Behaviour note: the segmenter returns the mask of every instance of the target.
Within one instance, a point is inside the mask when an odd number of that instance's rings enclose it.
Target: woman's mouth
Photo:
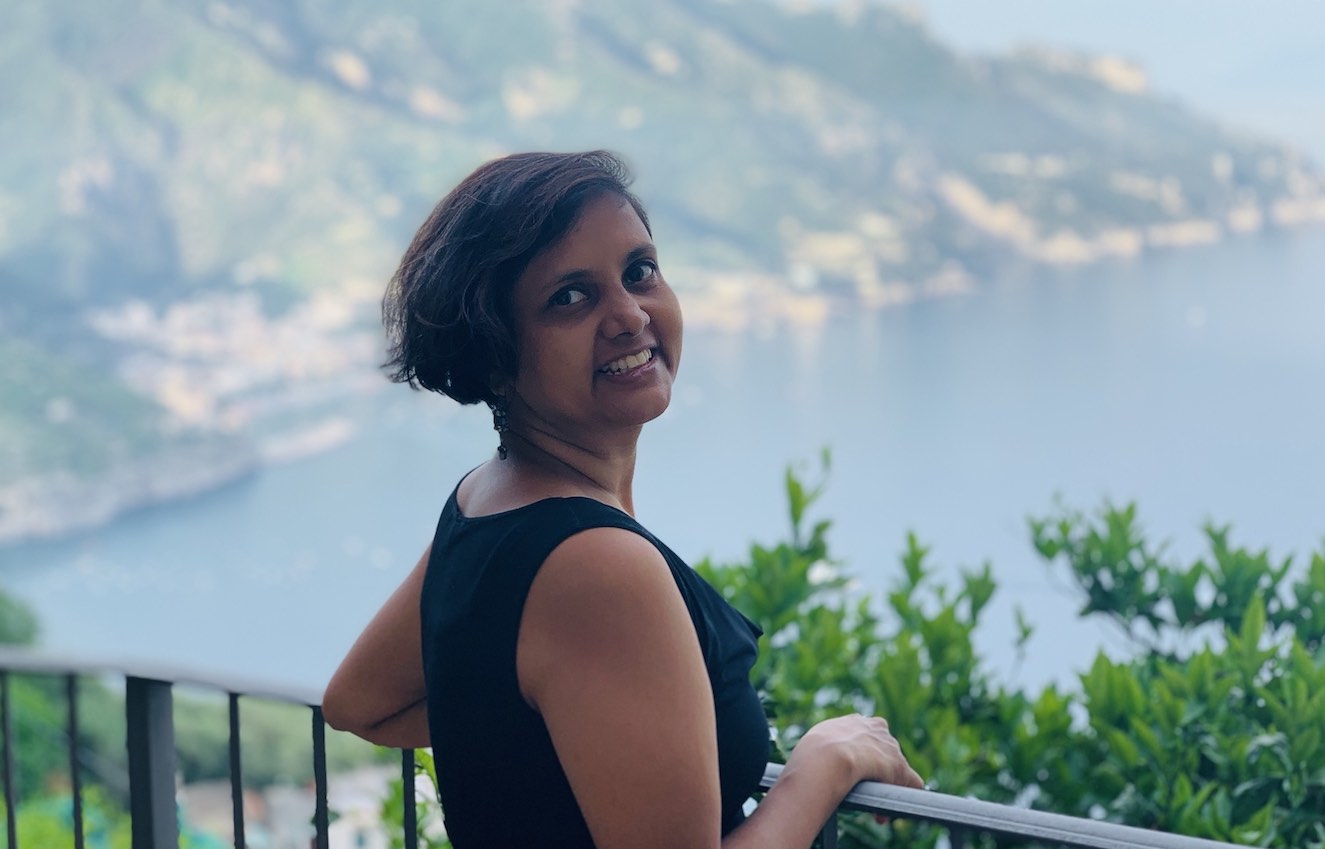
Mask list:
[[[654,349],[645,349],[638,352],[620,358],[599,369],[599,374],[618,375],[646,364],[654,358]]]

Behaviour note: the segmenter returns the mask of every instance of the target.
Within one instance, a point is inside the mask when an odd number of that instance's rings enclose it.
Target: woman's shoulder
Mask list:
[[[520,631],[521,651],[520,676],[526,695],[537,693],[546,674],[570,667],[583,668],[605,652],[635,651],[630,646],[688,635],[694,641],[694,625],[670,569],[659,549],[637,533],[618,527],[592,527],[568,537],[548,554],[531,585]]]
[[[582,495],[556,495],[510,504],[494,512],[465,511],[456,490],[447,501],[436,530],[428,573],[448,583],[457,580],[504,588],[522,585],[526,587],[550,563],[568,560],[586,563],[612,562],[622,557],[646,557],[652,562],[668,561],[665,547],[629,514],[607,503]]]
[[[539,500],[505,514],[506,520],[519,524],[520,534],[545,539],[546,548],[540,572],[572,565],[582,578],[595,580],[604,574],[611,575],[612,570],[639,564],[667,569],[666,549],[630,515],[608,504],[586,496],[559,496]]]
[[[657,545],[648,537],[635,530],[639,526],[631,520],[630,524],[589,524],[566,537],[546,557],[544,568],[573,566],[576,571],[592,579],[613,575],[623,569],[661,567],[665,566],[665,558]],[[592,512],[598,511],[590,505],[564,505],[572,511],[586,508]]]
[[[561,579],[543,573],[573,572],[566,580],[576,583],[610,578],[607,588],[625,589],[611,570],[635,563],[681,583],[677,573],[685,571],[684,564],[631,515],[613,505],[573,490],[561,490],[551,494],[541,491],[501,492],[481,480],[479,488],[470,488],[473,475],[462,481],[451,494],[438,525],[429,572],[437,571],[437,583],[449,586],[459,582],[473,585],[479,591],[523,597],[538,575],[544,583]]]

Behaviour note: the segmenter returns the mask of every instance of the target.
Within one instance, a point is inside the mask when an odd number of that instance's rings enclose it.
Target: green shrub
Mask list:
[[[50,794],[19,804],[16,811],[17,838],[19,847],[57,847],[74,846],[72,802],[67,792],[60,794]],[[128,815],[114,803],[106,798],[99,787],[84,787],[82,804],[85,845],[90,849],[131,849],[131,827]],[[5,815],[4,803],[0,800],[0,818]]]
[[[1075,693],[1049,686],[1036,693],[1007,687],[976,652],[973,635],[996,588],[990,567],[962,571],[954,584],[937,582],[927,550],[910,534],[893,587],[881,601],[852,589],[826,544],[830,522],[806,520],[827,476],[826,456],[820,481],[812,488],[790,470],[786,476],[791,538],[771,548],[753,545],[747,563],[699,563],[696,569],[765,630],[764,649],[754,675],[782,748],[790,747],[813,722],[849,711],[886,715],[915,768],[939,791],[1228,841],[1300,849],[1325,845],[1325,555],[1316,553],[1304,569],[1231,544],[1228,527],[1207,527],[1208,554],[1188,566],[1171,561],[1140,532],[1134,506],[1102,508],[1094,518],[1070,511],[1030,522],[1032,542],[1050,568],[1065,570],[1082,598],[1081,617],[1104,616],[1126,635],[1135,651],[1123,662],[1099,654]],[[844,819],[844,846],[935,846],[940,830],[911,822],[881,827],[867,816]],[[1018,610],[1019,650],[1033,629]]]
[[[1104,507],[1094,521],[1071,511],[1030,523],[1035,547],[1049,562],[1062,562],[1083,599],[1082,616],[1103,615],[1132,638],[1136,656],[1119,664],[1100,656],[1082,679],[1080,701],[1090,718],[1081,740],[1095,767],[1081,777],[1089,791],[1071,805],[1056,796],[1056,787],[1045,788],[1045,806],[1081,815],[1097,805],[1113,820],[1232,842],[1295,848],[1325,847],[1325,615],[1325,556],[1317,552],[1295,578],[1293,557],[1274,562],[1265,550],[1253,551],[1230,545],[1228,527],[1206,527],[1207,554],[1189,565],[1173,563],[1138,531],[1135,507]]]

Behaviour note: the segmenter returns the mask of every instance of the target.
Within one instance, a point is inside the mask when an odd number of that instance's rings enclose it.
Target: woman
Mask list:
[[[677,299],[663,278],[644,209],[629,191],[626,168],[607,152],[580,154],[520,154],[483,165],[440,202],[408,248],[383,302],[394,379],[492,408],[500,442],[496,454],[461,480],[442,512],[433,544],[354,645],[327,688],[323,708],[328,723],[384,745],[434,748],[448,834],[458,847],[806,847],[841,799],[859,781],[868,779],[920,786],[883,719],[856,715],[822,722],[801,738],[776,785],[747,820],[741,810],[761,777],[768,754],[768,728],[749,678],[760,632],[633,518],[632,481],[640,428],[667,408],[683,344]]]

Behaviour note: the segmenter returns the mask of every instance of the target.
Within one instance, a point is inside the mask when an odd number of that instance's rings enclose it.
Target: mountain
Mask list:
[[[285,440],[313,415],[326,417],[346,390],[368,381],[379,347],[373,311],[382,286],[413,228],[451,184],[483,159],[516,149],[609,147],[633,161],[671,279],[700,321],[743,321],[758,311],[787,311],[837,303],[879,305],[959,289],[1016,268],[1094,262],[1325,217],[1321,174],[1297,154],[1151,94],[1143,70],[1119,58],[1040,50],[995,57],[961,55],[945,47],[909,12],[871,2],[773,4],[759,0],[679,0],[454,2],[330,0],[11,0],[0,14],[0,116],[0,403],[0,539],[62,526],[57,514],[82,485],[136,504],[176,494],[158,470],[207,467],[185,490],[243,474],[260,464],[266,439]]]

